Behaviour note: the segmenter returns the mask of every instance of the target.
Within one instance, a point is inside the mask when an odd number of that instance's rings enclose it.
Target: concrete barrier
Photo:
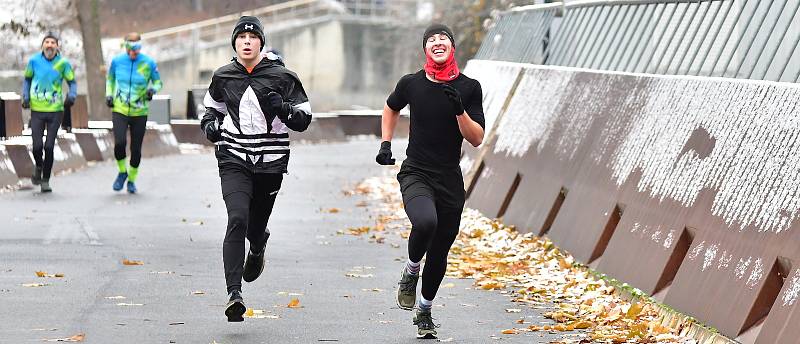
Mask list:
[[[73,132],[86,160],[89,161],[103,161],[114,157],[113,152],[114,139],[110,131],[105,129],[74,129]]]
[[[494,132],[474,164],[481,168],[467,203],[520,229],[551,237],[558,245],[599,270],[639,288],[743,343],[795,343],[798,333],[800,282],[800,233],[798,229],[800,181],[800,123],[796,108],[800,99],[800,85],[725,79],[604,73],[575,69],[519,65],[524,71],[505,110],[498,117]]]
[[[14,166],[4,146],[0,145],[0,188],[10,185],[15,185],[18,181],[18,177],[15,170]]]
[[[191,119],[187,120],[172,120],[170,124],[174,135],[178,143],[187,143],[211,146],[213,145],[206,138],[200,127],[200,120],[194,120]]]
[[[164,125],[160,124],[148,123],[147,129],[142,146],[142,157],[153,157],[174,154],[179,154],[180,150],[177,139],[173,133],[170,125]]]

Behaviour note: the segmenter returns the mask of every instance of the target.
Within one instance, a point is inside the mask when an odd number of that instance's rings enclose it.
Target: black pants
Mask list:
[[[121,160],[126,158],[126,152],[128,127],[130,130],[131,144],[130,151],[131,155],[129,163],[131,167],[138,168],[141,160],[141,150],[146,128],[147,116],[127,116],[114,112],[112,115],[113,130],[115,142],[114,153],[116,160]]]
[[[270,216],[283,178],[283,174],[256,174],[237,164],[220,165],[219,171],[223,196],[226,205],[228,216],[227,230],[223,244],[223,259],[228,293],[234,290],[241,290],[243,267],[245,256],[245,237],[250,243],[251,251],[260,252],[265,246],[270,234],[267,225]]]
[[[439,169],[427,167],[416,163],[408,158],[403,164],[398,175],[406,213],[412,225],[408,246],[408,252],[410,261],[419,262],[425,255],[426,259],[422,274],[422,296],[429,301],[434,299],[446,272],[448,253],[458,234],[465,196],[461,173],[459,167]]]
[[[51,173],[54,160],[54,147],[63,114],[63,112],[42,112],[32,111],[30,125],[32,133],[33,147],[32,147],[35,164],[38,168],[42,168],[42,179],[49,180]],[[43,143],[43,136],[46,128],[47,134],[46,138]]]

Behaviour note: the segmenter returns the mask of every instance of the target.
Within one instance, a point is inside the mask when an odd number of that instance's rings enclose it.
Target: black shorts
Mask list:
[[[400,186],[404,204],[407,204],[412,199],[419,196],[426,196],[430,198],[435,202],[437,209],[449,210],[462,212],[465,202],[465,194],[463,178],[459,167],[451,168],[433,168],[416,163],[408,159],[403,162],[400,170],[397,175]]]

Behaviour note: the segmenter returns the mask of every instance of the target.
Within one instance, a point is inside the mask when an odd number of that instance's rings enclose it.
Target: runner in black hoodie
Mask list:
[[[407,156],[397,176],[400,186],[406,213],[412,225],[408,246],[408,260],[403,269],[397,293],[397,303],[400,308],[410,310],[417,306],[414,322],[418,327],[418,336],[425,338],[435,337],[436,329],[431,316],[432,303],[446,271],[448,252],[458,233],[461,213],[465,202],[465,192],[459,164],[462,143],[464,138],[474,146],[481,145],[484,133],[484,116],[482,106],[482,92],[480,83],[460,73],[454,57],[455,47],[452,30],[443,25],[432,25],[424,33],[422,42],[427,61],[423,70],[402,77],[388,98],[382,114],[382,144],[375,161],[382,165],[393,165],[391,141],[400,110],[408,105],[410,109],[410,132]],[[416,289],[423,255],[427,259],[422,274],[421,298],[416,303]]]
[[[241,294],[241,281],[251,282],[258,278],[264,267],[265,245],[270,234],[267,224],[289,160],[289,130],[305,131],[311,121],[311,109],[304,89],[296,74],[286,68],[278,58],[264,57],[259,53],[266,43],[261,23],[256,17],[242,16],[237,23],[232,34],[232,44],[237,55],[231,63],[216,70],[204,100],[206,111],[200,125],[209,140],[215,143],[222,191],[228,214],[227,230],[223,245],[223,259],[229,300],[225,312],[229,322],[243,321],[243,315],[246,310]],[[245,237],[251,244],[245,261]]]

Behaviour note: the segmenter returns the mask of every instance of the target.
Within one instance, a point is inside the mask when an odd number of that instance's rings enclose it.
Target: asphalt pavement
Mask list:
[[[263,311],[262,318],[248,318],[242,323],[228,323],[223,313],[226,298],[221,249],[227,221],[213,151],[201,151],[143,160],[136,195],[110,190],[117,169],[111,161],[52,178],[53,194],[40,194],[37,189],[0,193],[0,343],[33,343],[85,334],[84,343],[408,343],[435,342],[416,339],[411,312],[398,309],[393,297],[406,254],[406,244],[391,235],[384,244],[369,242],[368,238],[337,234],[337,230],[374,224],[369,207],[355,206],[366,199],[343,193],[365,178],[393,172],[374,163],[379,141],[363,139],[344,143],[294,145],[290,164],[269,225],[272,234],[267,247],[267,267],[259,280],[242,286],[246,306]],[[444,279],[455,287],[441,289],[433,313],[442,341],[458,343],[546,343],[559,337],[537,333],[502,335],[501,330],[513,327],[518,318],[544,324],[535,309],[523,309],[523,313],[507,313],[506,308],[522,308],[497,291],[474,290],[470,280]],[[37,277],[35,271],[64,275],[60,277]],[[404,143],[395,143],[395,154],[402,156]],[[122,260],[141,261],[143,265],[123,265]],[[299,299],[299,308],[287,308],[292,299]],[[337,214],[324,211],[338,207]]]

